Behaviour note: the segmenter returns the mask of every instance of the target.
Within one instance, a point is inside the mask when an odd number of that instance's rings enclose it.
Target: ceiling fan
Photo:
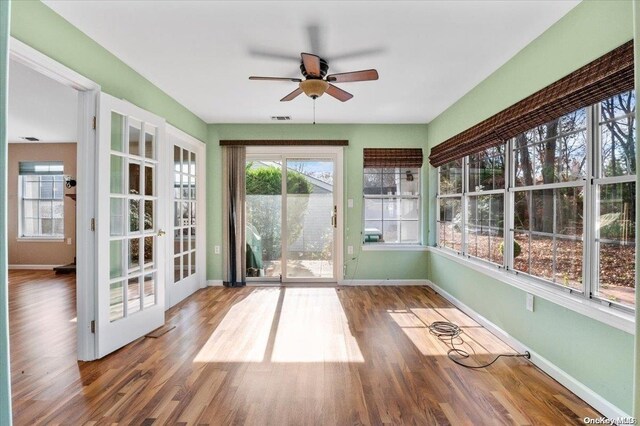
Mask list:
[[[343,102],[351,99],[353,95],[339,88],[331,83],[339,83],[378,80],[378,72],[374,69],[365,70],[326,75],[329,67],[327,61],[316,55],[305,53],[301,53],[301,60],[300,69],[304,79],[281,77],[266,77],[252,76],[248,78],[252,80],[289,81],[299,83],[298,88],[281,99],[281,101],[290,101],[303,93],[315,100],[325,93]]]

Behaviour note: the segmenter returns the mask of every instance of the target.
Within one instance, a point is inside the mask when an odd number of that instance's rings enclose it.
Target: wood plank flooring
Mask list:
[[[15,425],[152,424],[206,425],[399,424],[440,425],[548,425],[581,424],[584,417],[600,417],[596,411],[524,359],[504,358],[485,370],[471,370],[455,365],[446,357],[447,345],[428,333],[426,324],[438,320],[454,321],[464,328],[464,348],[476,354],[474,361],[481,362],[512,349],[433,292],[425,287],[299,287],[207,288],[200,291],[167,312],[167,323],[177,327],[159,338],[142,338],[99,361],[87,363],[75,361],[75,285],[73,276],[56,276],[50,271],[13,271],[9,272],[11,360],[14,421]]]

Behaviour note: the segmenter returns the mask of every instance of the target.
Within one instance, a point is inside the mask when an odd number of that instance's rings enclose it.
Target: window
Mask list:
[[[633,91],[620,94],[587,108],[581,109],[524,132],[502,145],[447,163],[439,168],[438,215],[438,247],[454,250],[461,255],[493,263],[534,282],[563,289],[577,297],[594,299],[617,308],[633,310],[635,302],[635,230],[636,170],[635,95]]]
[[[20,237],[31,238],[60,239],[64,238],[64,191],[63,162],[19,162],[19,207],[20,211],[19,230]]]
[[[438,223],[439,245],[460,252],[462,251],[462,193],[463,183],[462,166],[463,160],[459,159],[448,163],[440,167],[439,174],[439,218]]]
[[[587,109],[582,109],[528,131],[516,137],[511,144],[514,175],[513,193],[514,203],[513,215],[514,225],[512,230],[513,244],[513,269],[579,291],[583,291],[583,226],[587,168]]]
[[[633,306],[635,298],[635,275],[636,225],[635,221],[636,207],[636,163],[635,159],[637,144],[635,120],[636,99],[634,92],[627,92],[608,99],[596,106],[595,116],[598,124],[596,133],[597,143],[595,179],[595,211],[594,254],[596,274],[593,292],[596,297],[626,306]]]
[[[414,167],[364,167],[364,221],[363,240],[365,244],[374,243],[399,244],[420,244],[420,168]]]
[[[465,239],[468,255],[503,265],[503,258],[504,206],[505,171],[505,157],[504,146],[497,146],[469,156],[467,160],[467,183]]]

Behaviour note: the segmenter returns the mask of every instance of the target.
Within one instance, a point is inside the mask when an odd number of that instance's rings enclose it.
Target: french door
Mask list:
[[[165,130],[164,120],[127,102],[102,93],[99,102],[98,135],[97,203],[96,232],[98,256],[97,276],[98,280],[96,330],[98,359],[163,325],[165,308],[164,291],[165,237],[164,225],[168,191],[159,184],[159,177],[166,176],[166,156],[162,149]]]
[[[166,308],[171,307],[206,285],[205,269],[205,181],[204,176],[205,154],[205,144],[174,128],[167,126],[167,137],[171,150],[173,169],[169,176],[167,184],[171,189],[172,208],[171,231],[172,244],[168,244],[168,249],[166,267]]]
[[[279,152],[249,147],[247,151],[246,200],[247,281],[316,282],[336,282],[341,278],[342,250],[342,223],[341,219],[342,179],[342,148],[288,148]]]

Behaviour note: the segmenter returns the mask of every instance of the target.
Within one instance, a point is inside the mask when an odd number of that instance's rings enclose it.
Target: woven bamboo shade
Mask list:
[[[411,168],[422,167],[423,161],[423,154],[421,148],[364,148],[364,167],[400,167]]]
[[[506,109],[438,145],[432,149],[429,158],[430,164],[435,167],[503,143],[519,134],[569,113],[596,103],[622,92],[634,89],[634,66],[633,39],[561,79]]]

